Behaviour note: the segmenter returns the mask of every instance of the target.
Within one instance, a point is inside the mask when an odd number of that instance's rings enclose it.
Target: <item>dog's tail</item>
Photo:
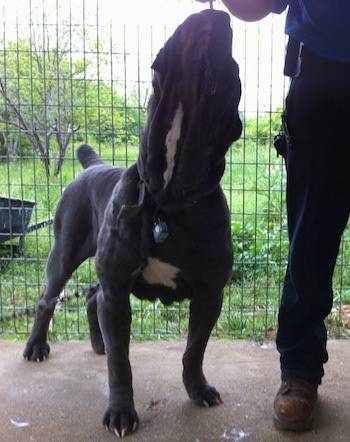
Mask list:
[[[82,144],[77,150],[77,155],[80,162],[84,168],[85,169],[92,166],[101,165],[106,164],[88,144]]]

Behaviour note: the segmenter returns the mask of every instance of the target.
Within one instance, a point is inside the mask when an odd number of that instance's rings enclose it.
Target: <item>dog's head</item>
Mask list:
[[[153,64],[153,93],[148,104],[148,121],[142,137],[138,166],[140,174],[150,192],[161,206],[184,199],[196,199],[212,191],[218,184],[224,171],[225,163],[225,154],[231,143],[240,137],[242,126],[238,113],[238,107],[241,91],[238,66],[232,57],[232,32],[228,14],[222,11],[207,10],[190,16],[180,25],[158,54]]]

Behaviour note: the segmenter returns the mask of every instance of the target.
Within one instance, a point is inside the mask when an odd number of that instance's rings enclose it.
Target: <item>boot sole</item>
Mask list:
[[[298,421],[300,422],[287,421],[279,419],[275,414],[273,417],[273,421],[276,427],[283,430],[296,431],[296,432],[311,431],[312,429],[312,419],[311,419],[307,421]]]

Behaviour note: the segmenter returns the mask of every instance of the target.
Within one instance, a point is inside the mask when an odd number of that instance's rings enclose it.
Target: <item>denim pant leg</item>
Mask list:
[[[303,57],[301,73],[298,78],[293,79],[286,103],[288,127],[292,141],[286,152],[288,229],[290,242],[288,263],[279,313],[279,326],[277,336],[277,347],[280,353],[282,379],[293,378],[303,379],[311,383],[320,384],[324,373],[323,365],[328,359],[326,347],[327,333],[324,321],[331,309],[333,299],[332,278],[339,249],[340,240],[348,220],[350,207],[350,137],[348,133],[337,129],[348,126],[350,121],[350,66],[327,61],[307,52]]]

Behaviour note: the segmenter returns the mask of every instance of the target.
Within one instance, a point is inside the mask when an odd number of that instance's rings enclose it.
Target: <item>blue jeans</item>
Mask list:
[[[350,210],[350,65],[331,61],[317,56],[304,47],[302,54],[301,72],[298,77],[293,78],[286,102],[286,120],[291,140],[285,155],[287,175],[287,203],[289,246],[288,262],[278,320],[277,346],[280,356],[282,381],[292,377],[302,379],[314,384],[320,384],[324,373],[323,365],[328,359],[326,346],[328,336],[324,320],[331,310],[333,300],[332,279],[342,234],[346,226]]]

